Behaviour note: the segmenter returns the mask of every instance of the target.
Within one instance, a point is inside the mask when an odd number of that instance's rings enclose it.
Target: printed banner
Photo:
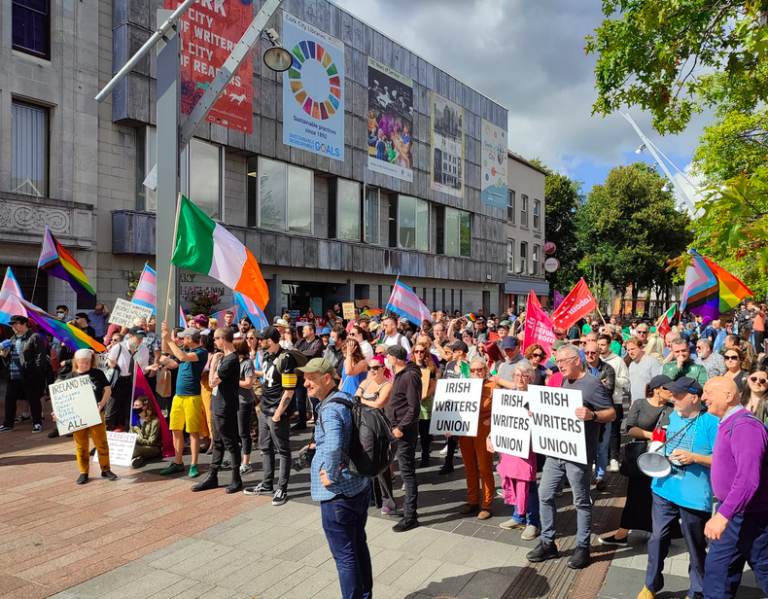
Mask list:
[[[493,447],[495,451],[527,459],[530,453],[530,441],[531,437],[529,412],[525,406],[528,402],[528,393],[503,389],[497,389],[493,391],[491,427],[490,435]]]
[[[130,467],[136,442],[137,435],[132,433],[107,431],[107,435],[110,463],[111,466],[119,466]],[[98,450],[94,455],[94,462],[98,464]]]
[[[368,63],[368,168],[373,171],[392,176],[409,182],[413,182],[411,137],[413,130],[413,80],[370,57]]]
[[[153,309],[121,299],[117,299],[114,308],[110,315],[109,323],[127,327],[134,327],[134,318],[143,318],[148,321],[152,315]]]
[[[487,121],[482,120],[482,141],[481,184],[482,189],[481,203],[505,210],[508,206],[507,191],[508,159],[508,144],[507,131]]]
[[[190,114],[253,20],[253,0],[203,0],[197,2],[179,21],[181,29],[181,109],[184,114]],[[206,117],[206,121],[249,134],[253,133],[253,60],[251,51]],[[164,0],[164,8],[174,10],[184,0]]]
[[[293,54],[293,65],[283,76],[283,144],[301,149],[340,161],[344,161],[344,94],[345,52],[343,43],[311,25],[285,12],[283,16],[283,46]]]
[[[566,389],[537,386],[529,386],[529,406],[531,413],[533,452],[587,465],[587,455],[583,421],[575,417],[575,409],[583,406],[581,390]]]
[[[464,134],[463,129],[464,109],[432,91],[431,96],[431,159],[432,169],[431,188],[458,197],[463,197],[464,193],[463,173],[464,167]]]
[[[431,421],[429,433],[443,436],[447,433],[453,436],[476,436],[477,434],[483,379],[438,379],[436,388]]]
[[[541,307],[536,295],[531,291],[529,294],[526,308],[524,346],[526,348],[533,344],[539,344],[544,350],[548,358],[552,355],[551,347],[557,340],[553,330],[553,323]]]
[[[94,392],[89,376],[85,375],[60,381],[49,386],[49,392],[58,430],[61,436],[83,429],[100,424],[102,422]]]

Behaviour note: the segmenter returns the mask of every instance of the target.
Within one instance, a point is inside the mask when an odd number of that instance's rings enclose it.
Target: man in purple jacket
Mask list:
[[[711,480],[714,495],[720,502],[716,513],[705,526],[705,535],[711,540],[705,564],[703,590],[705,599],[729,599],[735,596],[741,581],[744,564],[748,562],[764,592],[768,595],[768,481],[768,462],[766,457],[768,434],[764,425],[741,405],[738,389],[733,380],[725,377],[715,377],[705,384],[703,398],[711,414],[721,419],[712,457]]]

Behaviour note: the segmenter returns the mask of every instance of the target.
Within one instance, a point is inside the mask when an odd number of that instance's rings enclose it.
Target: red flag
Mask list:
[[[552,315],[552,321],[556,327],[566,330],[573,324],[597,308],[597,305],[585,281],[582,277],[580,280],[558,308]]]
[[[498,340],[500,338],[498,334],[492,331],[490,332],[489,333],[488,340],[491,342]]]
[[[531,291],[529,293],[526,310],[526,315],[524,345],[525,349],[532,344],[538,344],[543,347],[547,357],[551,357],[551,346],[557,339],[553,331],[554,326],[551,320],[543,310],[535,294]]]

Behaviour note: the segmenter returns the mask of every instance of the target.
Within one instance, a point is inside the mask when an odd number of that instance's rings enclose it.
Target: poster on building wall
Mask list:
[[[431,188],[458,197],[463,197],[464,185],[463,179],[464,161],[464,134],[463,130],[464,112],[463,108],[432,91],[431,96],[431,149],[432,169]]]
[[[283,12],[283,46],[292,53],[293,65],[283,76],[283,144],[301,149],[340,161],[344,161],[344,47],[343,43],[311,25],[289,14]]]
[[[372,171],[395,177],[409,182],[413,181],[412,159],[413,155],[411,138],[413,130],[413,80],[370,57],[368,57],[368,168]]]
[[[506,131],[485,120],[482,120],[482,128],[481,185],[481,200],[483,204],[506,210],[508,204],[507,195],[508,155],[508,140]]]
[[[253,4],[251,0],[203,0],[194,4],[180,20],[181,34],[181,107],[184,114],[190,114],[253,20]],[[206,121],[251,134],[253,123],[253,65],[252,52],[247,57],[208,114]],[[184,0],[164,0],[164,9],[174,10]]]

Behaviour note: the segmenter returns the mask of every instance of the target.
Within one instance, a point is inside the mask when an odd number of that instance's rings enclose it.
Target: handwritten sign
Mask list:
[[[528,410],[525,406],[528,402],[528,393],[504,389],[497,389],[493,391],[491,429],[491,440],[495,451],[519,457],[524,459],[529,457],[531,434]]]
[[[107,437],[109,452],[109,460],[111,465],[130,467],[136,442],[137,435],[133,433],[107,431]],[[98,462],[98,450],[94,457],[94,462]]]
[[[460,436],[473,437],[477,435],[483,379],[439,379],[437,383],[429,434]]]
[[[49,391],[58,430],[61,436],[83,429],[100,424],[101,420],[96,400],[89,376],[85,375],[78,377],[59,381],[49,386]]]
[[[352,302],[343,302],[342,305],[343,315],[343,319],[348,320],[355,320],[355,304]]]
[[[143,318],[148,321],[152,314],[152,309],[147,307],[132,303],[122,299],[117,299],[109,320],[110,324],[115,324],[126,327],[133,327],[135,318]]]
[[[529,404],[531,413],[533,451],[545,455],[587,465],[586,441],[584,431],[584,422],[575,416],[575,409],[583,406],[582,394],[580,390],[535,386],[529,386]]]

